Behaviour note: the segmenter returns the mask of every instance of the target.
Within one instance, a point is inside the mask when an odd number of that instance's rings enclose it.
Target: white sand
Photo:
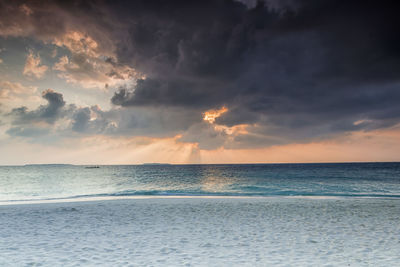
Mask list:
[[[149,199],[125,199],[104,201],[17,205],[0,206],[0,266],[219,266],[397,266],[400,262],[400,201],[380,199],[327,199],[273,198],[151,198]]]

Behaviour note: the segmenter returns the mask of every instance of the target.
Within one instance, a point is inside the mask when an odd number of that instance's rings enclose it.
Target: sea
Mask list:
[[[46,165],[0,166],[0,266],[225,266],[400,266],[400,163],[342,163],[338,164],[260,164],[238,165],[178,165],[156,164],[114,166]]]
[[[400,198],[400,163],[322,163],[318,164],[261,164],[209,165],[171,165],[163,164],[92,166],[53,164],[46,165],[0,166],[0,202],[26,201],[39,200],[73,199],[97,197],[146,196],[272,196],[325,197],[371,197]]]

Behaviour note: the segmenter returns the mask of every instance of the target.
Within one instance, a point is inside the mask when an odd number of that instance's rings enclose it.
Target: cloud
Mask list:
[[[170,108],[134,108],[102,110],[99,106],[83,107],[79,107],[74,104],[67,104],[64,100],[63,95],[50,89],[42,92],[42,97],[47,101],[47,105],[41,105],[35,109],[31,110],[24,106],[12,109],[8,114],[11,119],[11,123],[12,127],[6,132],[11,135],[23,136],[29,138],[29,133],[32,133],[31,138],[36,137],[38,134],[52,132],[53,136],[59,138],[75,136],[95,135],[114,136],[135,136],[163,138],[168,137],[175,136],[189,128],[193,122],[202,122],[202,116],[196,112],[188,110],[183,114],[180,109]]]
[[[228,134],[224,131],[220,131],[214,128],[213,126],[206,122],[202,122],[193,125],[186,131],[183,134],[178,140],[179,142],[188,143],[193,143],[197,144],[199,149],[203,149],[207,150],[214,149],[221,147],[229,140],[227,140]]]
[[[0,3],[0,14],[2,19],[2,23],[0,25],[0,36],[18,36],[25,35],[33,29],[32,25],[29,20],[30,16],[32,13],[30,8],[26,4],[16,5],[15,2],[12,4],[2,1]]]
[[[17,108],[12,109],[9,115],[15,118],[13,124],[19,125],[24,124],[28,124],[40,122],[44,122],[48,124],[53,124],[59,118],[63,115],[63,108],[65,105],[62,94],[56,92],[50,89],[46,89],[48,90],[43,91],[42,96],[48,103],[45,105],[40,105],[36,110],[32,111],[28,111],[28,108],[24,106]]]
[[[52,69],[58,71],[58,76],[64,79],[68,82],[80,85],[86,88],[107,88],[111,86],[115,86],[122,85],[126,83],[132,83],[137,77],[135,70],[127,66],[118,65],[106,59],[95,57],[91,57],[84,53],[77,54],[72,54],[71,59],[67,56],[60,57],[58,62],[56,62]]]
[[[28,87],[24,86],[20,83],[15,83],[7,81],[3,81],[1,82],[0,83],[0,99],[5,99],[3,100],[9,99],[10,101],[14,101],[13,97],[20,96],[20,97],[34,94],[37,90],[37,87],[32,86],[28,86]]]
[[[25,106],[14,108],[10,112],[6,114],[6,118],[12,120],[7,124],[8,128],[5,133],[10,136],[15,137],[27,138],[28,139],[43,143],[51,142],[58,139],[55,135],[63,129],[62,120],[68,112],[68,110],[64,108],[66,103],[63,99],[63,95],[50,89],[49,89],[42,92],[42,98],[47,101],[47,105],[41,105],[34,110],[30,110]]]
[[[191,81],[179,80],[162,80],[150,78],[137,80],[133,91],[124,86],[120,87],[118,91],[114,95],[110,101],[115,105],[127,107],[130,106],[171,106],[186,107],[190,106],[211,107],[219,102],[214,99],[208,98],[207,91],[216,90],[215,85],[211,84],[197,84]],[[201,92],[200,87],[204,89]]]
[[[30,51],[27,57],[23,72],[24,75],[30,76],[38,78],[42,78],[47,70],[48,68],[47,66],[43,65],[41,65],[41,59],[39,55],[40,54],[34,55],[32,51]]]
[[[58,62],[52,68],[58,72],[58,76],[70,83],[78,84],[86,88],[107,88],[125,84],[126,83],[132,83],[139,75],[134,69],[126,65],[122,65],[115,62],[115,56],[112,50],[102,49],[99,43],[88,34],[78,31],[69,31],[62,35],[54,38],[53,43],[58,46],[67,48],[71,53],[71,57],[65,56],[60,57]]]
[[[31,37],[39,40],[68,50],[71,54],[62,56],[52,68],[58,72],[58,76],[68,82],[88,88],[98,88],[102,89],[132,83],[137,76],[142,77],[132,67],[116,63],[115,49],[110,26],[100,21],[101,16],[108,20],[107,12],[96,1],[92,3],[73,3],[63,4],[51,1],[37,2],[16,1],[12,2],[0,1],[0,15],[1,19],[0,28],[0,36],[7,37]],[[24,70],[24,74],[38,78],[42,77],[48,68],[47,66],[40,66],[40,57],[30,53]]]
[[[22,137],[26,137],[33,138],[40,137],[49,133],[49,131],[47,128],[29,127],[28,128],[22,127],[12,127],[6,131],[7,134],[11,136]]]
[[[128,35],[116,46],[120,62],[128,62],[147,75],[145,80],[139,80],[133,88],[122,88],[112,97],[112,103],[121,106],[170,106],[186,108],[191,107],[203,112],[211,108],[217,109],[225,106],[230,110],[216,119],[215,124],[229,127],[248,123],[248,133],[239,135],[233,139],[236,145],[257,146],[295,142],[308,142],[314,138],[329,138],[333,135],[354,131],[390,127],[400,121],[400,111],[398,107],[400,79],[396,71],[400,66],[400,53],[391,44],[398,38],[394,26],[399,21],[393,6],[386,4],[377,6],[368,1],[360,6],[357,1],[338,2],[292,1],[278,6],[277,2],[268,1],[250,7],[232,2],[206,2],[199,3],[174,3],[169,6],[131,3],[133,14],[121,13],[135,22],[128,24]],[[354,125],[357,120],[364,120],[365,124]],[[368,19],[373,14],[380,22]],[[193,135],[189,140],[202,139]]]
[[[302,1],[292,0],[267,0],[263,1],[257,0],[234,0],[236,1],[244,4],[249,9],[253,9],[257,7],[257,5],[262,5],[269,10],[276,12],[296,11],[296,10],[299,6],[299,2],[301,2]]]
[[[28,103],[37,103],[40,101],[40,97],[37,96],[37,87],[33,86],[25,86],[20,83],[15,83],[8,81],[0,81],[0,105],[6,108],[10,108],[22,105]]]
[[[85,3],[76,1],[72,1],[68,3],[62,3],[62,1],[8,1],[2,0],[0,3],[0,15],[1,19],[0,30],[0,36],[7,37],[32,37],[47,43],[53,43],[60,46],[65,44],[68,48],[79,48],[80,36],[74,33],[79,29],[89,32],[98,40],[96,49],[103,52],[110,49],[111,42],[107,38],[105,34],[106,28],[99,25],[100,19],[105,17],[104,10],[100,10],[98,3],[90,2]],[[91,48],[90,44],[94,42],[92,38],[86,36],[83,45],[89,45],[88,48]],[[91,12],[97,12],[97,17],[92,16]]]
[[[71,1],[67,4],[34,2],[2,3],[0,36],[30,36],[69,50],[70,54],[59,58],[53,69],[66,81],[88,87],[103,87],[107,84],[120,88],[111,98],[114,107],[106,112],[89,107],[76,107],[64,106],[60,108],[70,130],[79,133],[167,136],[179,135],[182,142],[192,142],[205,149],[220,147],[239,148],[269,146],[276,144],[301,143],[324,139],[357,131],[368,131],[390,127],[400,122],[400,77],[398,73],[400,67],[399,36],[396,26],[400,23],[396,3],[385,1],[378,5],[373,1],[296,0],[288,1],[172,1],[164,2],[150,0],[126,2]],[[227,111],[216,118],[212,125],[202,120],[204,112],[226,107]]]
[[[60,36],[54,37],[53,44],[54,44],[60,47],[65,47],[75,54],[79,54],[84,53],[91,57],[97,57],[101,55],[101,51],[99,51],[99,44],[90,36],[81,32],[77,31],[69,31],[64,34]]]

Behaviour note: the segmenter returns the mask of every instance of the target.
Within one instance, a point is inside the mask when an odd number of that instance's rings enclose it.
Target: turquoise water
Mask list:
[[[383,197],[400,198],[400,163],[344,163],[342,164],[266,164],[244,165],[145,165],[101,166],[97,168],[85,168],[88,166],[64,165],[46,165],[4,166],[0,167],[0,202],[31,200],[66,199],[72,198],[110,196],[159,195],[231,196],[321,196],[358,197]]]
[[[67,165],[47,165],[0,167],[0,266],[397,266],[400,261],[400,224],[400,163],[367,163],[363,164],[282,164],[260,165],[165,165],[101,166],[97,168]],[[268,196],[259,198],[201,197],[173,197],[169,196]]]

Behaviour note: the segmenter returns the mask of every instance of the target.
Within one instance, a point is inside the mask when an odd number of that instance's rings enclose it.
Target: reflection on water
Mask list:
[[[173,195],[177,196],[188,195],[275,196],[279,195],[286,196],[371,196],[400,197],[400,163],[370,163],[360,164],[353,163],[349,164],[283,164],[251,165],[181,165],[147,166],[140,165],[124,166],[102,166],[97,169],[86,169],[82,166],[34,166],[0,167],[0,201],[5,201],[62,198],[145,195]]]
[[[210,176],[208,177],[204,177],[201,181],[201,185],[202,191],[209,192],[217,193],[218,192],[230,191],[230,190],[229,186],[235,183],[234,179],[227,177],[220,177]]]
[[[199,181],[200,189],[203,193],[209,193],[232,192],[232,185],[236,183],[237,179],[228,172],[226,168],[221,168],[221,166],[215,165],[211,166],[207,166],[206,168],[201,168],[201,171],[198,173],[201,174]]]

